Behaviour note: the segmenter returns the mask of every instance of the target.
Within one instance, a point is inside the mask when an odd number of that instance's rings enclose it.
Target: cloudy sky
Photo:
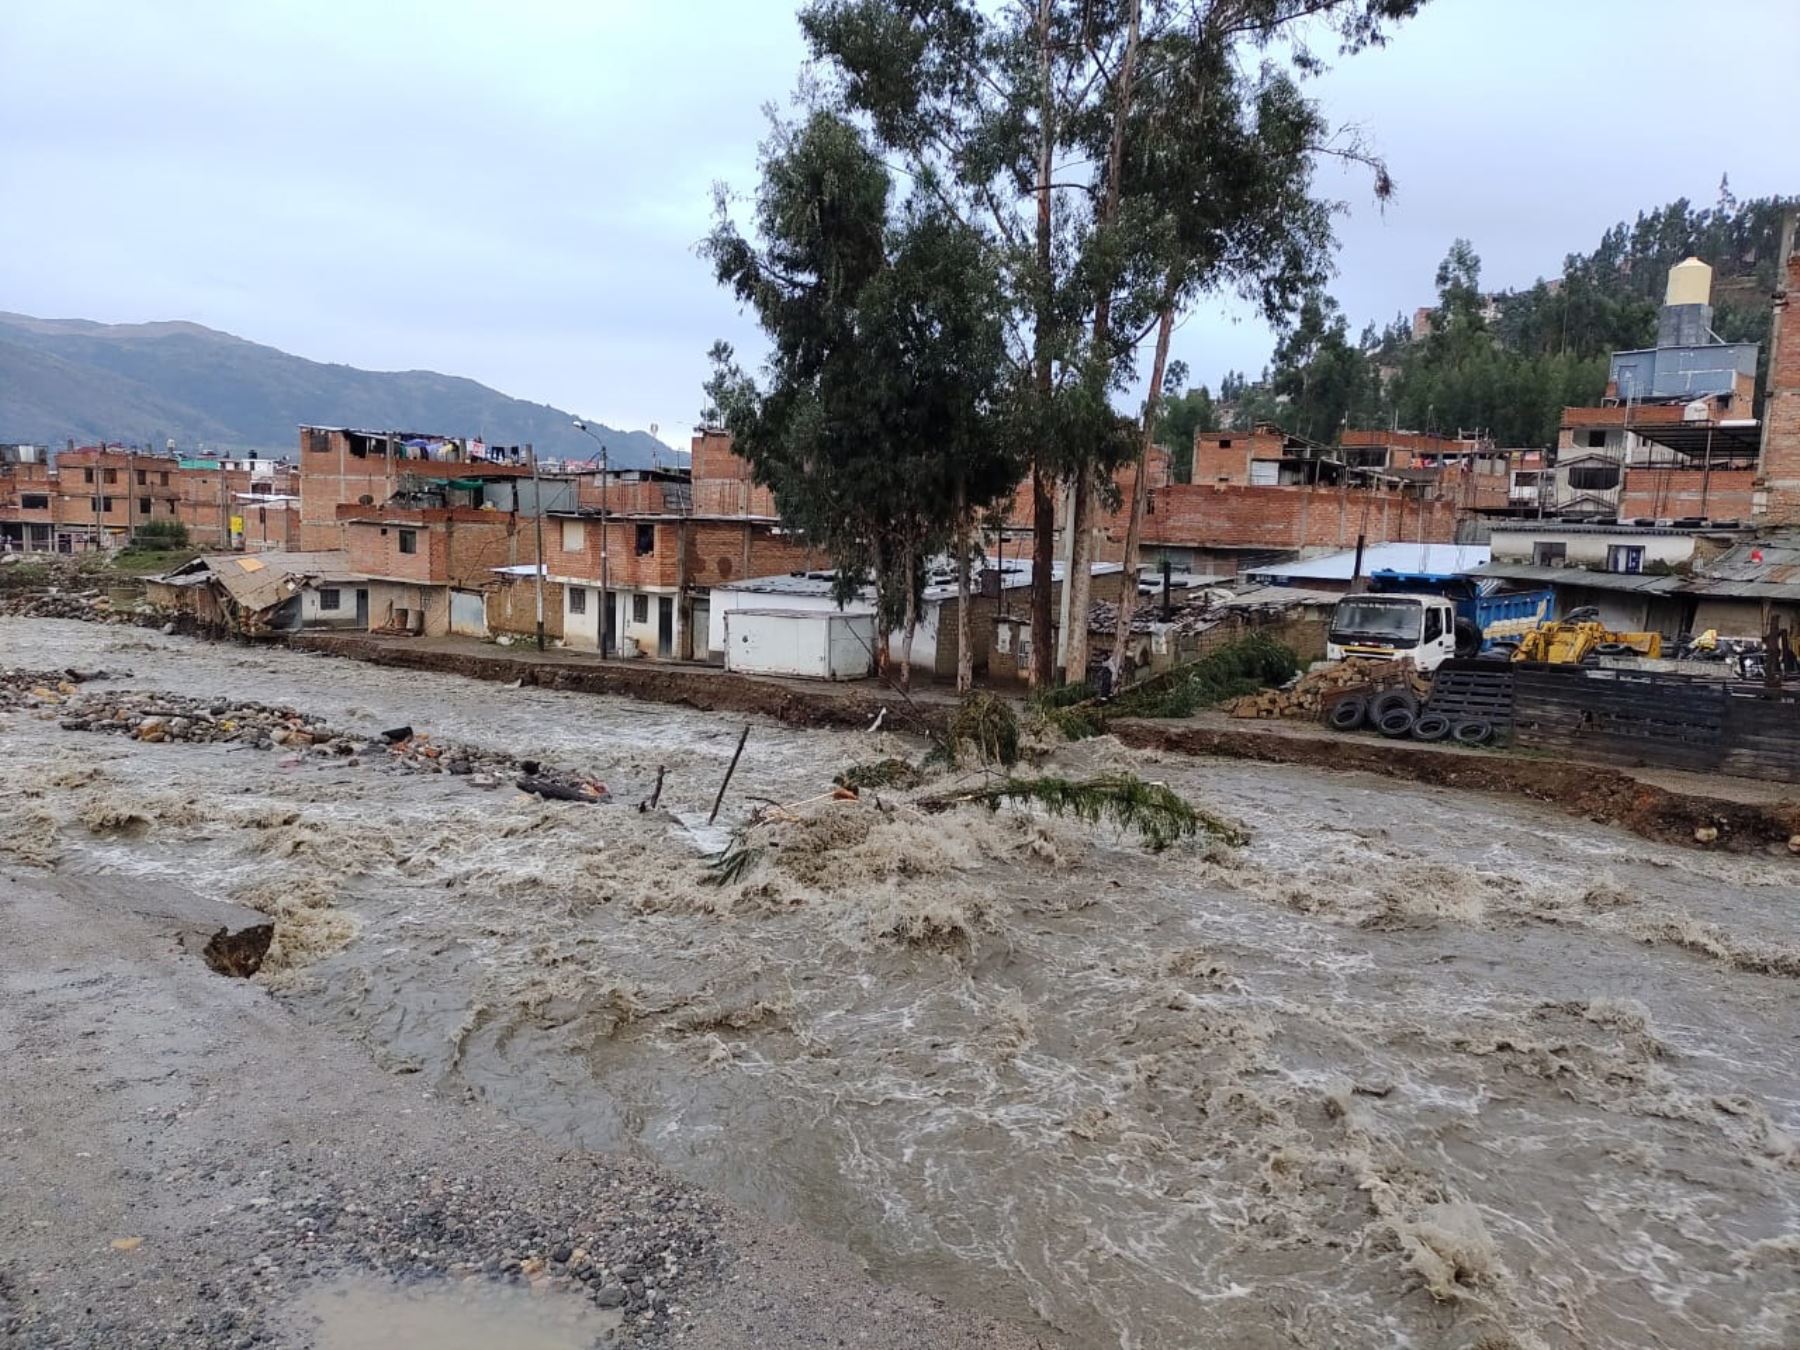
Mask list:
[[[0,310],[118,322],[186,318],[316,359],[381,369],[438,368],[626,427],[650,427],[680,445],[699,407],[706,346],[722,335],[753,351],[756,337],[695,256],[716,180],[749,191],[766,105],[787,99],[803,59],[789,0],[381,0],[61,0],[39,3],[0,3],[0,52],[7,74],[0,133]],[[1320,185],[1346,204],[1336,293],[1356,326],[1429,301],[1436,262],[1458,234],[1474,240],[1490,287],[1527,285],[1617,220],[1682,195],[1710,205],[1723,172],[1739,197],[1800,190],[1792,98],[1800,15],[1796,0],[1437,0],[1386,49],[1347,61],[1313,86],[1333,122],[1354,125],[1390,161],[1400,193],[1377,211],[1363,177],[1325,171]],[[1175,348],[1200,380],[1263,365],[1271,337],[1259,324],[1212,305],[1183,324]]]

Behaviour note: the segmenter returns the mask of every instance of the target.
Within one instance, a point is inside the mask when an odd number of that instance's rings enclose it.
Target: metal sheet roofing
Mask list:
[[[1670,593],[1681,589],[1684,578],[1676,575],[1595,572],[1577,568],[1507,563],[1492,563],[1471,572],[1477,578],[1496,577],[1518,581],[1529,581],[1583,588],[1645,593]]]
[[[1365,576],[1380,570],[1450,574],[1464,572],[1488,562],[1492,556],[1489,546],[1472,544],[1381,543],[1364,548],[1363,572]],[[1245,569],[1252,578],[1283,578],[1350,581],[1355,563],[1355,550],[1347,550],[1301,561],[1263,565]]]
[[[354,581],[361,578],[348,567],[346,555],[340,552],[269,552],[252,554],[206,555],[163,579],[189,585],[203,574],[217,580],[236,604],[251,611],[263,611],[289,598],[306,582]]]

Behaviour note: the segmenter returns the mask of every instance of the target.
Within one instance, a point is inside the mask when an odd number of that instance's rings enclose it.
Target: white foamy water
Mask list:
[[[295,705],[362,732],[396,724],[599,771],[622,803],[636,801],[666,764],[665,816],[486,795],[461,783],[239,751],[74,734],[25,713],[5,716],[5,859],[91,870],[233,898],[275,915],[280,958],[267,981],[298,1007],[361,1038],[382,1062],[482,1094],[555,1138],[645,1153],[744,1202],[847,1241],[882,1274],[994,1313],[1043,1320],[1071,1344],[1103,1346],[1782,1346],[1800,1341],[1800,866],[1672,849],[1519,802],[1283,767],[1144,756],[1104,741],[1059,752],[1061,769],[1132,768],[1253,829],[1246,850],[1183,846],[1159,856],[1073,823],[815,802],[749,837],[765,850],[733,885],[709,887],[685,818],[704,817],[742,720],[79,625],[0,620],[0,663],[131,667],[135,686]],[[836,770],[898,743],[756,723],[725,814],[739,823],[752,796],[792,803],[822,792]]]

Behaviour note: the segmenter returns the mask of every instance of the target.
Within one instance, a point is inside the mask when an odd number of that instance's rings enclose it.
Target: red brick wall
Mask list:
[[[692,520],[686,523],[689,531],[687,584],[708,587],[748,576],[764,576],[829,565],[822,555],[809,549],[792,534],[778,533],[769,525],[719,521]],[[607,570],[609,585],[622,589],[655,587],[674,588],[681,583],[680,541],[681,521],[665,519],[651,522],[653,551],[640,555],[636,551],[638,521],[607,521]],[[551,574],[576,577],[599,584],[601,522],[585,520],[585,547],[578,553],[562,551],[562,520],[546,521],[546,553]]]
[[[1154,512],[1145,519],[1144,535],[1147,543],[1189,547],[1352,548],[1360,532],[1371,542],[1397,541],[1454,542],[1457,512],[1454,501],[1420,499],[1393,491],[1290,486],[1213,486],[1175,484],[1153,493]]]
[[[1221,482],[1239,484],[1248,483],[1249,462],[1252,457],[1266,457],[1280,452],[1280,438],[1265,433],[1204,432],[1196,434],[1191,482],[1195,484],[1215,485]]]
[[[535,561],[534,531],[529,520],[468,509],[386,513],[379,519],[350,519],[354,509],[345,509],[344,531],[351,570],[371,575],[430,584],[479,588],[494,584],[493,568]],[[413,531],[417,548],[412,554],[400,551],[402,531]]]
[[[1626,470],[1620,516],[1662,518],[1691,516],[1748,519],[1752,513],[1754,469],[1714,469],[1709,476],[1701,469],[1688,469],[1632,467]]]
[[[1761,470],[1768,492],[1766,513],[1772,524],[1800,522],[1800,309],[1793,304],[1793,297],[1800,292],[1800,252],[1787,259],[1785,294],[1777,300],[1779,333],[1770,354],[1767,392],[1763,408],[1764,436]]]
[[[470,471],[470,463],[459,461],[437,461],[386,457],[380,441],[366,446],[369,452],[361,457],[353,453],[350,433],[312,428],[300,429],[297,475],[301,509],[300,547],[310,552],[348,547],[338,507],[359,504],[365,496],[373,506],[383,505],[392,495],[401,474],[438,478],[458,477]],[[528,468],[481,462],[478,469],[482,476],[529,476]]]
[[[695,513],[717,515],[745,514],[772,517],[777,514],[773,496],[769,489],[754,485],[749,464],[733,452],[730,435],[719,431],[701,431],[692,438],[690,449],[693,487],[693,504]]]

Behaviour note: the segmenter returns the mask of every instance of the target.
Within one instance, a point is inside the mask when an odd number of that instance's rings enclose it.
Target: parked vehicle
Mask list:
[[[1520,638],[1554,613],[1554,592],[1549,588],[1511,591],[1501,579],[1475,577],[1459,574],[1379,570],[1370,576],[1367,591],[1377,594],[1394,593],[1443,596],[1454,605],[1462,640],[1456,655],[1473,658],[1483,650],[1512,645],[1508,640]]]
[[[1453,603],[1442,596],[1421,594],[1361,593],[1345,596],[1335,607],[1327,636],[1327,658],[1335,661],[1357,656],[1398,661],[1409,657],[1421,672],[1433,671],[1441,662],[1457,655],[1457,617]]]
[[[1636,654],[1653,658],[1661,657],[1662,643],[1660,632],[1622,632],[1610,630],[1598,620],[1596,611],[1584,608],[1572,612],[1563,620],[1543,624],[1524,635],[1512,656],[1513,660],[1575,665],[1599,656]]]

